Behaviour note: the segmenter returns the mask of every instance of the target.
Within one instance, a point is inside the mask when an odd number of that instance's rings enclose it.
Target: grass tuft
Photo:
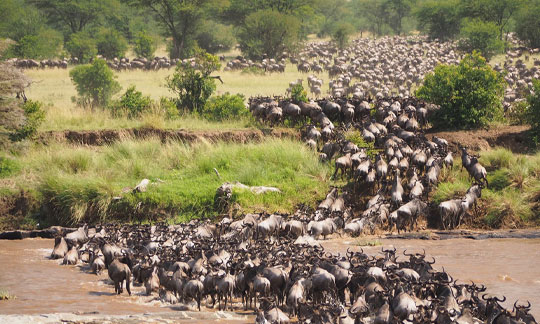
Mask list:
[[[0,301],[3,300],[7,300],[14,299],[17,297],[13,295],[12,295],[5,289],[0,289]]]

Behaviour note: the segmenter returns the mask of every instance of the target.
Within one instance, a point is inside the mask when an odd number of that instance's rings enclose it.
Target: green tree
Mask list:
[[[137,35],[134,41],[134,50],[135,54],[139,57],[143,57],[149,59],[153,58],[156,47],[155,40],[144,31],[140,31]]]
[[[535,48],[540,48],[540,1],[534,1],[529,4],[521,9],[517,15],[516,20],[516,32],[519,38],[527,42],[530,47]]]
[[[205,16],[207,5],[211,2],[208,0],[130,0],[130,3],[149,10],[154,14],[156,18],[164,28],[165,36],[172,38],[172,43],[169,51],[171,58],[184,58],[190,55],[193,51],[193,47],[196,43],[194,37],[201,22]]]
[[[527,107],[526,111],[525,116],[526,121],[531,125],[531,130],[533,137],[534,142],[538,145],[540,144],[540,80],[533,79],[533,94],[527,97]]]
[[[86,32],[79,32],[71,35],[69,40],[66,44],[66,49],[72,58],[77,58],[79,63],[87,63],[97,55],[97,48],[95,40],[90,37]]]
[[[502,98],[505,86],[504,78],[494,70],[478,52],[468,55],[457,65],[440,65],[435,68],[434,72],[427,74],[421,87],[417,90],[416,95],[420,98],[440,106],[440,109],[435,111],[431,120],[435,128],[446,128],[459,129],[486,126],[493,120],[502,116]]]
[[[269,57],[275,58],[284,51],[293,51],[298,44],[299,40],[300,22],[296,17],[268,9],[264,9],[253,13],[247,16],[244,24],[240,29],[237,36],[242,52],[250,58],[262,58],[265,54]]]
[[[413,0],[386,0],[390,12],[389,17],[388,24],[397,35],[402,35],[403,23],[404,18],[410,14],[413,3]]]
[[[415,12],[420,30],[426,32],[431,39],[438,39],[443,41],[454,38],[459,32],[461,18],[459,8],[460,0],[455,0],[441,1],[429,0],[420,5]]]
[[[249,112],[245,106],[244,96],[240,94],[232,95],[227,92],[220,96],[211,97],[204,107],[202,114],[204,117],[210,120],[219,121],[230,119],[235,119],[243,117],[249,117]]]
[[[213,21],[207,21],[200,27],[196,36],[196,40],[199,47],[210,53],[214,54],[218,52],[228,51],[232,48],[236,41],[232,29],[232,27],[217,23]]]
[[[127,50],[128,46],[127,42],[123,36],[117,31],[113,29],[109,28],[101,28],[97,35],[97,42],[96,42],[98,54],[102,55],[104,57],[109,59],[118,58],[124,57],[125,53]]]
[[[87,25],[96,22],[102,17],[108,14],[118,6],[118,2],[114,0],[34,0],[29,0],[30,3],[34,5],[44,13],[48,18],[50,23],[62,27],[67,27],[70,31],[72,33],[83,31]]]
[[[499,39],[503,40],[503,34],[510,21],[521,7],[523,7],[525,0],[461,0],[461,3],[463,15],[472,18],[476,18],[494,23],[497,27]]]
[[[489,60],[495,54],[503,52],[504,48],[504,42],[499,39],[499,29],[495,23],[475,19],[473,20],[466,19],[461,30],[460,38],[461,37],[459,44],[460,48],[470,53],[477,50],[483,56]]]
[[[58,56],[61,47],[62,39],[61,35],[57,32],[49,28],[44,28],[35,35],[31,34],[26,35],[17,41],[17,43],[12,45],[10,51],[10,55],[21,58],[41,59],[52,58]]]
[[[351,34],[353,34],[354,30],[354,26],[346,22],[341,22],[343,23],[338,24],[333,33],[332,34],[332,39],[337,45],[340,49],[344,49],[348,44]]]
[[[97,59],[91,64],[74,67],[70,72],[71,81],[75,84],[79,97],[79,104],[85,107],[91,107],[92,109],[96,107],[106,107],[110,101],[113,95],[120,91],[121,87],[119,83],[115,79],[116,77],[105,61],[101,59]]]
[[[191,112],[201,113],[208,99],[216,89],[215,80],[216,77],[211,76],[212,73],[220,69],[219,59],[215,56],[198,49],[195,54],[195,62],[194,66],[180,62],[178,64],[173,75],[167,78],[167,82],[168,88],[178,96],[175,100],[178,110],[185,109]]]

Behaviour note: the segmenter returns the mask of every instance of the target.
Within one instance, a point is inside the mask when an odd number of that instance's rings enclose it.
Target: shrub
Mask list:
[[[199,47],[210,53],[214,54],[218,52],[222,52],[230,50],[232,48],[236,41],[233,34],[232,29],[230,26],[223,25],[212,21],[208,21],[200,27],[198,32],[196,36],[196,40]]]
[[[40,59],[53,58],[58,55],[62,40],[62,38],[60,34],[54,30],[46,28],[44,28],[36,34],[28,34],[23,37],[15,44],[10,48],[10,55],[21,58]]]
[[[540,80],[533,80],[533,94],[527,98],[528,107],[525,113],[525,118],[531,126],[531,130],[533,137],[533,141],[538,145],[540,142]]]
[[[127,115],[128,118],[136,118],[141,116],[141,114],[150,110],[152,106],[152,99],[148,96],[144,96],[141,92],[136,90],[135,86],[130,86],[126,91],[120,98],[119,100],[116,100],[110,104],[110,108],[115,116]]]
[[[98,32],[97,39],[97,50],[99,54],[106,58],[112,59],[116,57],[123,57],[128,47],[127,42],[120,32],[110,28],[103,28]]]
[[[435,128],[455,128],[460,129],[487,126],[489,122],[502,117],[502,98],[505,82],[501,75],[491,68],[480,54],[475,52],[466,56],[457,66],[449,65],[440,65],[435,68],[434,72],[427,74],[421,87],[417,90],[416,95],[420,98],[440,106],[441,108],[434,112],[431,120]]]
[[[297,104],[301,102],[308,102],[307,92],[306,91],[301,84],[295,84],[291,89],[291,98],[293,102]]]
[[[332,39],[337,45],[340,49],[342,49],[346,47],[349,41],[349,39],[350,35],[354,32],[354,28],[351,24],[347,23],[340,23],[335,29],[332,34]]]
[[[461,38],[459,42],[459,45],[461,49],[471,53],[476,50],[482,54],[486,59],[490,59],[495,54],[503,52],[504,48],[504,42],[499,39],[499,27],[493,22],[487,22],[476,19],[474,20],[467,20],[463,25],[461,32]]]
[[[121,89],[120,84],[114,79],[116,78],[112,70],[107,65],[105,61],[101,59],[96,59],[92,64],[74,67],[70,72],[70,76],[75,85],[80,98],[78,103],[84,107],[89,107],[93,108],[98,107],[106,107],[110,101],[112,96]]]
[[[138,33],[134,41],[134,46],[133,50],[138,57],[143,57],[149,59],[153,58],[154,53],[156,49],[155,41],[145,32],[143,31]]]
[[[164,114],[167,119],[175,119],[179,117],[180,117],[180,115],[177,107],[174,101],[169,99],[170,98],[162,97],[161,96],[159,105],[160,109]]]
[[[174,74],[166,79],[169,89],[178,95],[176,101],[178,109],[186,109],[191,112],[201,113],[208,99],[216,89],[214,78],[209,74],[220,69],[220,64],[217,57],[200,50],[198,50],[195,57],[195,68],[188,64],[184,64],[180,61],[175,70]]]
[[[245,100],[244,96],[240,94],[232,95],[228,93],[219,96],[213,97],[207,102],[203,111],[202,116],[210,120],[219,121],[228,119],[239,118],[244,117],[249,115],[248,111],[245,106],[244,100]]]
[[[24,103],[22,107],[24,112],[25,120],[21,127],[17,128],[15,132],[11,136],[12,141],[18,141],[29,138],[33,137],[37,132],[37,130],[44,120],[45,118],[45,113],[42,108],[42,103],[38,101],[29,100]]]
[[[237,35],[242,53],[251,58],[258,59],[266,55],[275,58],[286,50],[291,51],[298,45],[300,28],[300,21],[296,17],[288,15],[269,9],[257,11],[248,15],[245,20]]]
[[[88,63],[93,58],[97,55],[97,48],[94,39],[90,38],[87,34],[83,32],[79,32],[71,35],[69,40],[66,44],[66,49],[72,58],[77,58],[80,63]]]
[[[540,47],[540,19],[537,18],[540,16],[540,3],[536,1],[530,3],[530,5],[526,5],[522,7],[517,16],[515,20],[515,29],[517,34],[519,38],[527,42],[528,45],[533,48],[537,48]]]

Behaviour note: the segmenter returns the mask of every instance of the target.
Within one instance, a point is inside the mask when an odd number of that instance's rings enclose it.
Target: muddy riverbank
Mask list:
[[[166,322],[182,320],[182,323],[252,323],[254,316],[241,311],[230,313],[207,309],[200,313],[189,306],[166,305],[150,296],[145,296],[143,287],[134,287],[132,296],[114,294],[106,273],[97,276],[90,273],[85,266],[61,266],[59,260],[48,260],[53,244],[51,239],[32,238],[20,241],[0,241],[0,263],[4,266],[0,276],[0,288],[8,290],[17,299],[0,302],[0,322],[37,322],[50,323],[62,320],[82,322],[103,321],[118,323]],[[531,314],[540,318],[540,239],[495,239],[485,240],[457,239],[437,240],[366,238],[335,238],[322,242],[328,251],[345,253],[346,249],[360,250],[359,244],[379,244],[375,246],[362,247],[368,254],[377,255],[382,246],[395,246],[400,254],[404,249],[417,251],[426,250],[426,254],[436,258],[436,268],[446,270],[456,279],[462,282],[471,280],[488,286],[488,292],[508,297],[505,306],[511,307],[515,299],[532,303]],[[238,301],[235,306],[240,309]]]

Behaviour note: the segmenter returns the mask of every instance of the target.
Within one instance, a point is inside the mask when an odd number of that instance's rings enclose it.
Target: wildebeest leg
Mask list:
[[[126,279],[126,289],[129,295],[131,295],[130,286],[130,275],[128,275]]]

